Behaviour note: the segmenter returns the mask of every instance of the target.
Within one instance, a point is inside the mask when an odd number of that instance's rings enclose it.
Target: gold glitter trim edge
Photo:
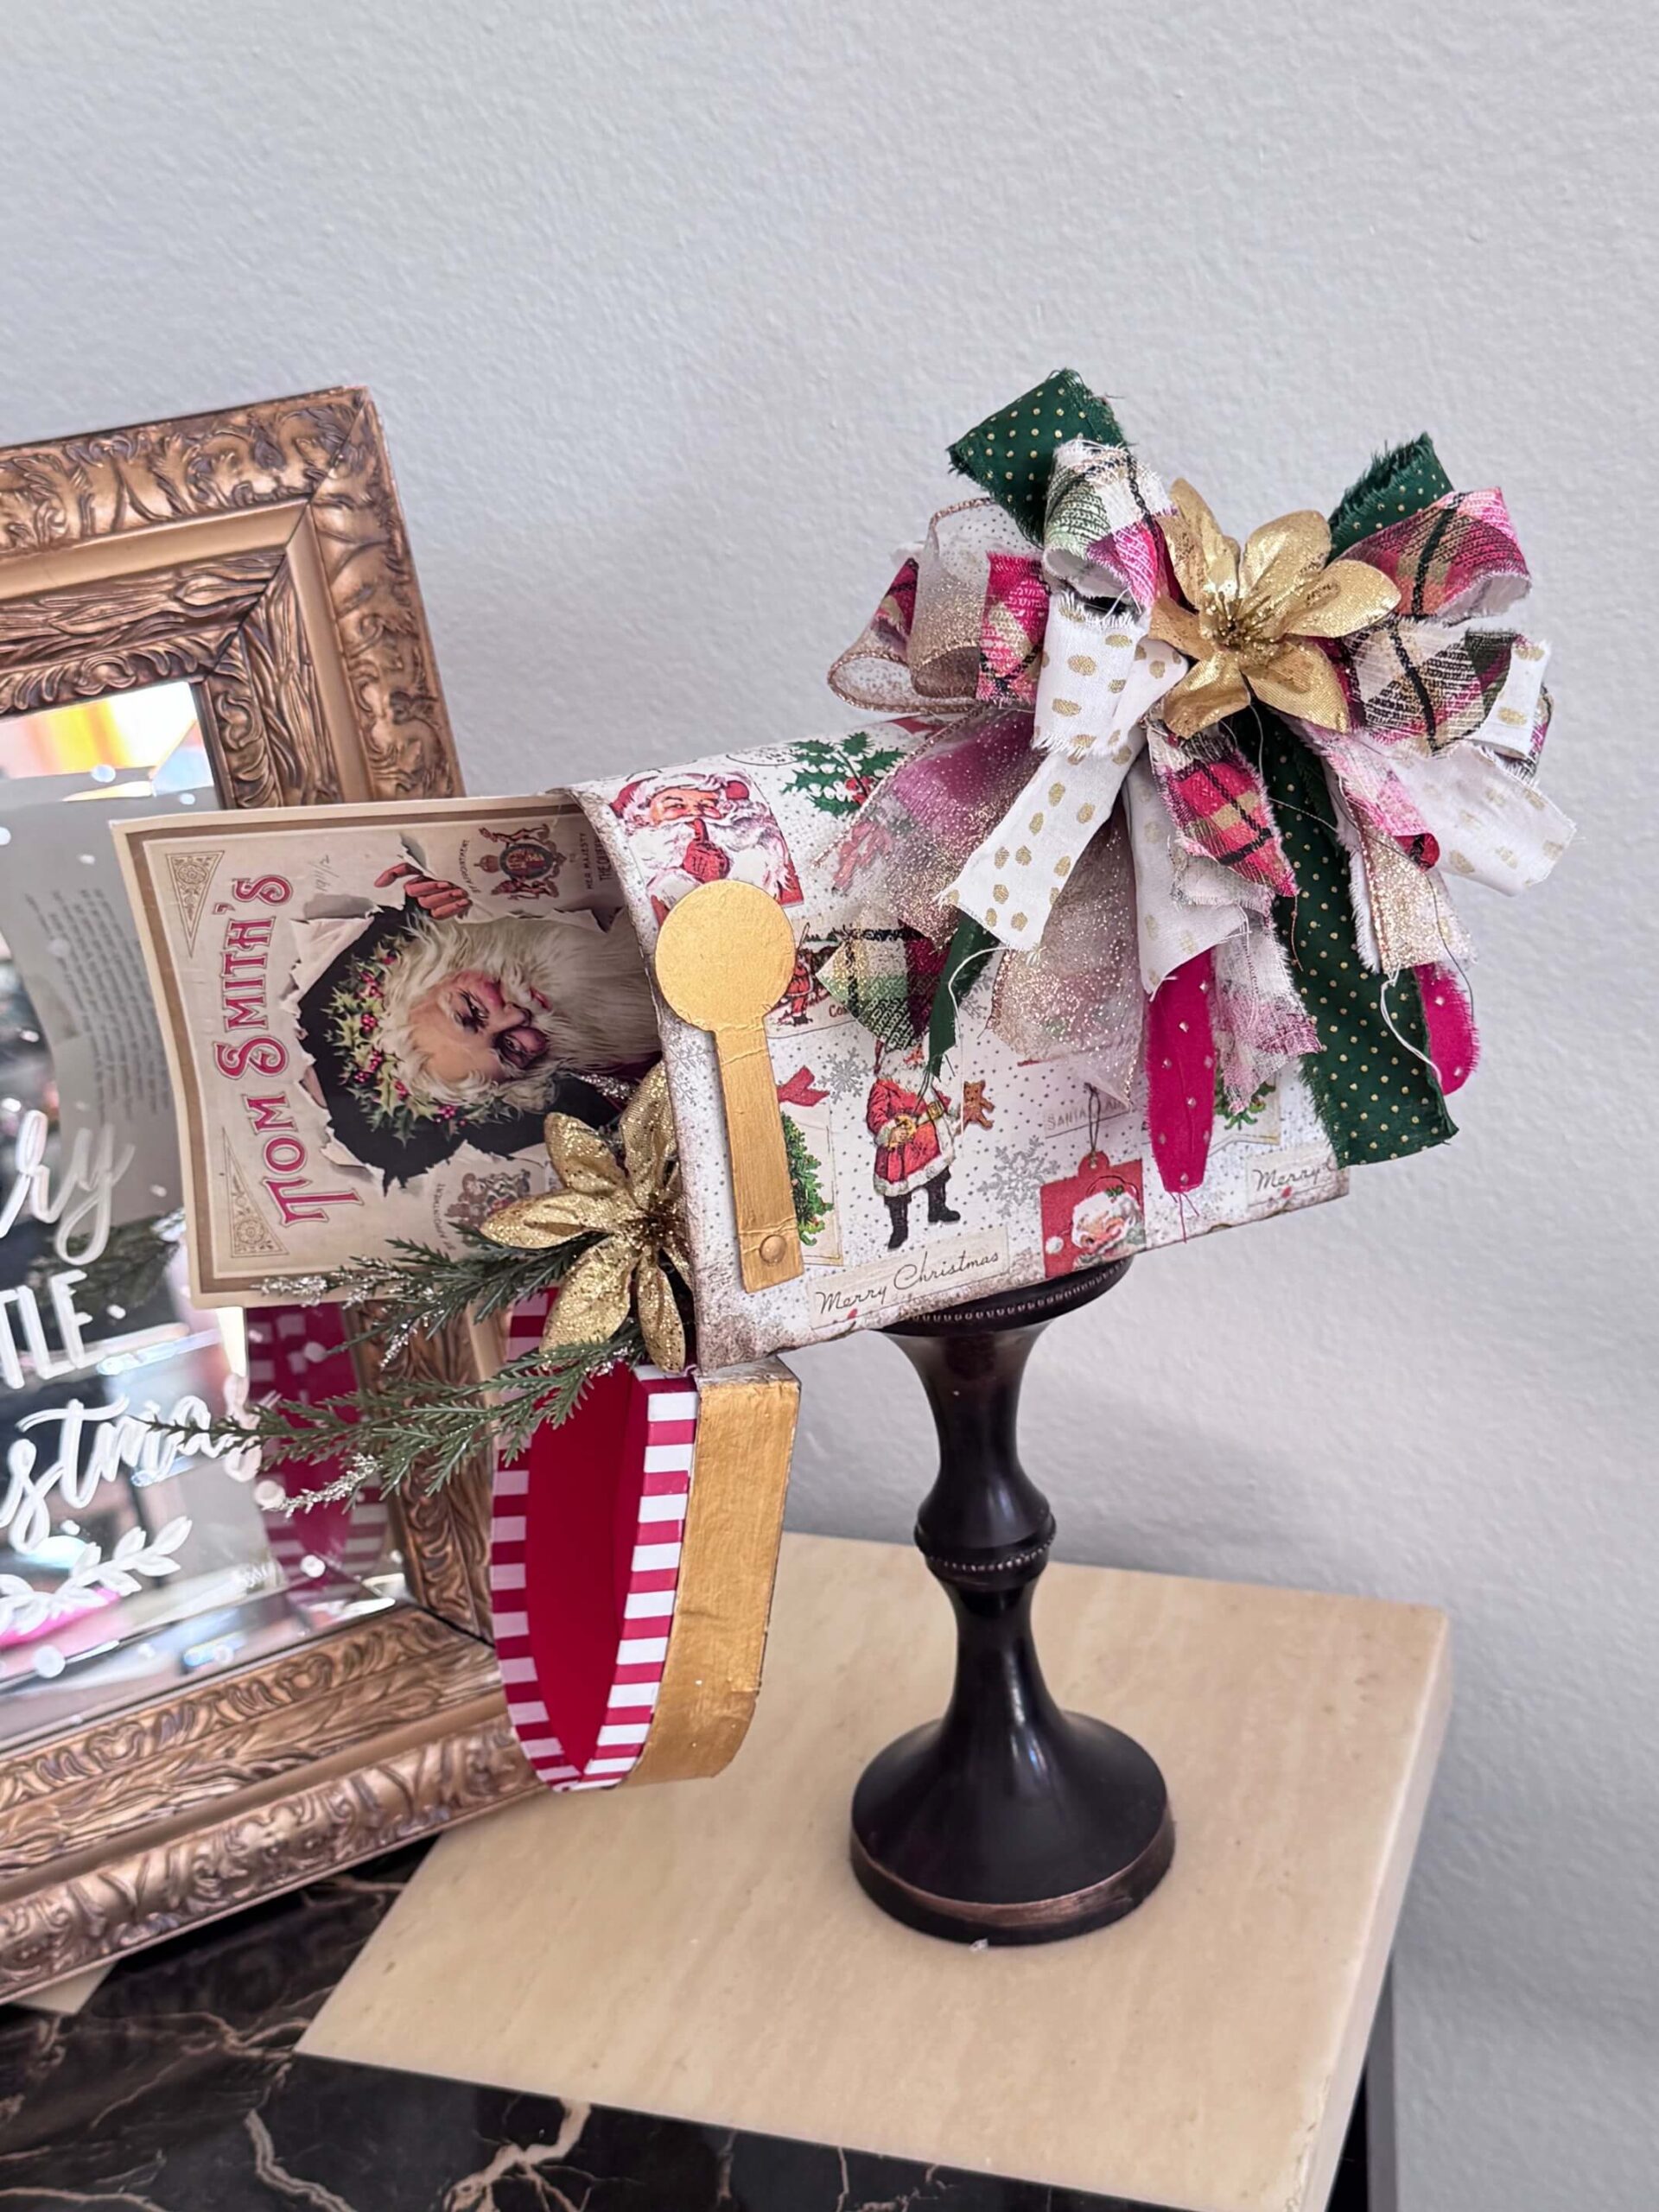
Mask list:
[[[760,1683],[799,1398],[799,1381],[776,1358],[702,1376],[692,1483],[683,1542],[677,1601],[656,1715],[645,1750],[623,1785],[711,1777],[731,1762],[747,1732]]]

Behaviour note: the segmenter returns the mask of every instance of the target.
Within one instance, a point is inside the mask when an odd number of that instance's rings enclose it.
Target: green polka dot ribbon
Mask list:
[[[1262,734],[1262,773],[1300,890],[1297,898],[1275,901],[1275,921],[1300,996],[1324,1046],[1301,1063],[1339,1164],[1350,1167],[1409,1154],[1447,1141],[1457,1133],[1431,1067],[1414,1055],[1429,1050],[1420,988],[1409,970],[1389,982],[1362,963],[1357,948],[1348,857],[1338,837],[1330,794],[1321,766],[1298,738],[1274,715],[1256,718]],[[1330,519],[1334,556],[1444,496],[1452,486],[1427,435],[1382,454],[1342,497]]]
[[[1324,1047],[1300,1062],[1339,1164],[1350,1167],[1405,1156],[1447,1141],[1457,1133],[1431,1069],[1418,1055],[1428,1051],[1420,988],[1409,969],[1388,982],[1362,963],[1356,946],[1347,857],[1336,836],[1334,815],[1322,768],[1300,739],[1274,715],[1261,715],[1262,777],[1299,887],[1297,896],[1275,901],[1274,919],[1297,988]]]
[[[1069,369],[1056,372],[1016,401],[994,413],[949,448],[951,462],[1007,510],[1032,539],[1041,543],[1054,452],[1065,441],[1083,435],[1112,446],[1128,443],[1110,406]]]
[[[1454,488],[1427,435],[1383,453],[1344,494],[1331,518],[1332,556],[1339,556],[1365,537],[1433,504]]]

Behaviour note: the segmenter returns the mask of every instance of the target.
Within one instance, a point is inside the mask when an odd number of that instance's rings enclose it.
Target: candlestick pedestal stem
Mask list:
[[[1056,1532],[1048,1502],[1020,1465],[1014,1440],[1020,1387],[1029,1353],[1047,1323],[1104,1294],[1128,1272],[1127,1259],[1030,1288],[918,1318],[887,1331],[922,1376],[939,1436],[941,1468],[918,1516],[915,1541],[956,1611],[958,1650],[954,1689],[944,1716],[893,1742],[867,1767],[852,1799],[852,1861],[861,1885],[882,1909],[910,1926],[950,1940],[1007,1944],[1044,1942],[1098,1927],[1131,1912],[1156,1886],[1171,1863],[1174,1837],[1166,1786],[1155,1762],[1137,1742],[1101,1720],[1061,1711],[1044,1681],[1030,1623],[1033,1596]]]

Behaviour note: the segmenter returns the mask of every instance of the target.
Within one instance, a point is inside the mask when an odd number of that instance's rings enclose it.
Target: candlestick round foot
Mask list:
[[[1039,1738],[1026,1738],[1022,1765],[992,1776],[962,1764],[940,1721],[918,1727],[887,1747],[865,1770],[853,1799],[851,1855],[855,1873],[868,1895],[891,1916],[924,1933],[966,1943],[1034,1944],[1077,1935],[1121,1919],[1149,1897],[1172,1863],[1175,1835],[1164,1778],[1152,1757],[1129,1736],[1091,1717],[1057,1713]]]

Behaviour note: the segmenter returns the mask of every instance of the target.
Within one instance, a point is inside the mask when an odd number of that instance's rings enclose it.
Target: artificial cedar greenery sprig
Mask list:
[[[577,1237],[552,1250],[508,1250],[467,1230],[462,1250],[454,1255],[412,1240],[396,1239],[390,1257],[357,1263],[328,1275],[276,1281],[264,1287],[271,1298],[340,1300],[367,1316],[346,1346],[375,1344],[385,1362],[373,1384],[308,1403],[283,1398],[253,1403],[208,1423],[153,1423],[164,1433],[208,1437],[226,1448],[257,1444],[265,1464],[291,1464],[343,1458],[343,1471],[328,1482],[285,1502],[289,1511],[350,1497],[372,1484],[388,1494],[416,1485],[429,1493],[443,1488],[488,1440],[514,1452],[542,1422],[556,1424],[569,1416],[590,1382],[616,1365],[643,1359],[645,1347],[632,1320],[606,1341],[523,1353],[489,1378],[448,1380],[398,1371],[397,1358],[413,1341],[435,1336],[470,1312],[480,1321],[557,1285],[597,1236]]]
[[[376,1308],[350,1344],[375,1341],[390,1358],[417,1336],[433,1336],[470,1314],[481,1322],[557,1285],[598,1237],[598,1233],[571,1238],[557,1247],[540,1249],[505,1249],[474,1228],[459,1230],[461,1249],[452,1254],[410,1238],[391,1239],[386,1257],[353,1262],[325,1276],[276,1279],[258,1287],[274,1300],[315,1303],[325,1298],[356,1309]]]
[[[387,1495],[416,1486],[427,1493],[438,1491],[474,1457],[486,1438],[510,1453],[521,1450],[537,1427],[565,1420],[594,1378],[618,1364],[643,1357],[643,1348],[631,1327],[603,1344],[567,1347],[557,1359],[536,1349],[511,1361],[492,1377],[451,1382],[384,1372],[372,1389],[338,1395],[312,1404],[282,1400],[247,1407],[239,1419],[230,1414],[206,1425],[213,1442],[234,1447],[257,1444],[263,1465],[344,1459],[343,1471],[331,1480],[283,1501],[289,1512],[355,1496],[371,1484]],[[203,1424],[157,1423],[165,1433],[200,1435]]]
[[[312,1403],[277,1399],[226,1414],[206,1433],[227,1446],[258,1445],[263,1457],[286,1463],[345,1455],[345,1472],[288,1503],[289,1510],[350,1497],[372,1482],[391,1492],[418,1480],[429,1491],[442,1488],[488,1437],[517,1450],[537,1426],[563,1421],[594,1377],[621,1363],[648,1360],[673,1371],[686,1365],[693,1317],[677,1141],[661,1063],[642,1079],[610,1130],[601,1132],[556,1111],[547,1117],[544,1134],[558,1188],[498,1206],[452,1255],[410,1239],[390,1239],[388,1256],[354,1262],[332,1274],[271,1281],[257,1287],[276,1300],[337,1300],[365,1313],[365,1325],[346,1345],[375,1344],[385,1364],[372,1385]],[[481,1321],[546,1291],[556,1289],[539,1347],[488,1377],[458,1382],[399,1371],[398,1358],[416,1339],[434,1337],[469,1314]]]

